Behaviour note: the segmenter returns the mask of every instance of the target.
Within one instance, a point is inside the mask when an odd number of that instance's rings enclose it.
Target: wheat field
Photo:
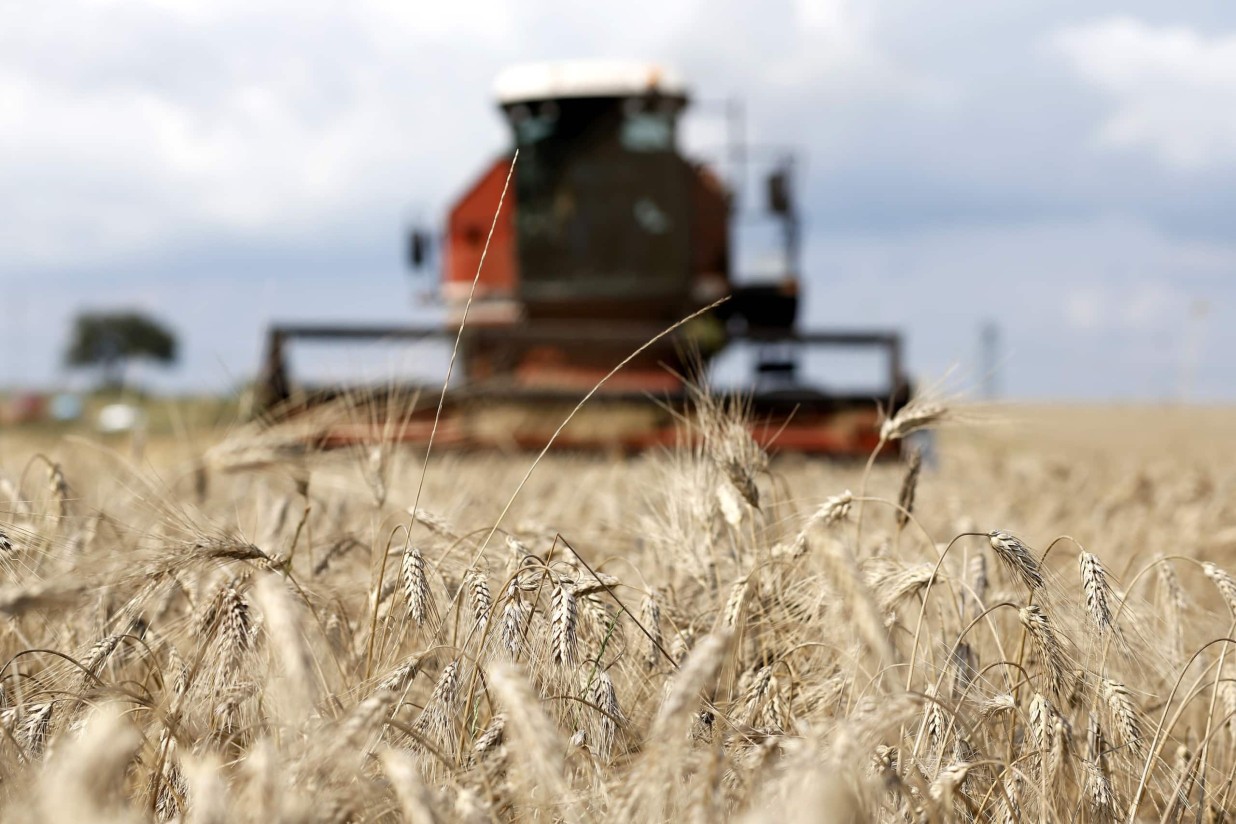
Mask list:
[[[535,455],[420,451],[388,443],[324,453],[246,426],[138,443],[0,434],[0,810],[4,821],[366,822],[631,821],[1224,821],[1236,805],[1236,650],[1232,649],[1236,596],[1236,416],[1226,409],[911,407],[885,426],[890,439],[935,430],[928,459],[853,465],[762,453],[726,410],[705,409],[690,447],[629,457],[551,454],[529,471]]]

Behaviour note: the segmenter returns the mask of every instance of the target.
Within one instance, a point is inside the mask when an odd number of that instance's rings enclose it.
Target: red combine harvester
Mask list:
[[[890,414],[910,399],[897,333],[861,330],[805,331],[799,327],[798,216],[792,197],[792,161],[781,155],[767,177],[767,215],[779,230],[779,271],[757,283],[737,279],[731,265],[731,229],[739,220],[733,191],[709,168],[691,161],[678,150],[678,125],[689,102],[685,87],[673,75],[644,64],[583,62],[520,66],[499,76],[497,100],[513,135],[513,149],[497,158],[450,207],[442,247],[439,297],[447,310],[444,324],[432,327],[366,327],[281,324],[271,327],[258,392],[259,406],[277,420],[341,396],[384,401],[388,416],[393,395],[399,397],[400,438],[413,441],[427,438],[441,385],[354,388],[296,383],[285,359],[291,341],[454,341],[476,278],[453,382],[448,392],[437,442],[539,448],[578,400],[622,360],[681,319],[727,296],[729,300],[659,339],[611,377],[556,442],[561,446],[639,448],[674,442],[678,418],[700,399],[685,378],[711,366],[725,350],[744,350],[750,378],[718,393],[744,405],[755,441],[775,449],[845,455],[867,454],[878,444],[879,406]],[[884,356],[878,385],[859,391],[838,391],[811,385],[804,366],[814,352],[851,352],[862,347]],[[336,424],[319,436],[325,444],[364,441],[368,424]],[[418,269],[426,263],[435,240],[419,230],[410,234],[409,257]],[[502,210],[494,217],[516,148],[519,155]],[[731,157],[751,158],[750,147],[731,145]]]

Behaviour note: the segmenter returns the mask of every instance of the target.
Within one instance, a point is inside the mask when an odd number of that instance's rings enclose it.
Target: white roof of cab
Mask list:
[[[516,65],[502,71],[495,81],[495,92],[499,102],[504,105],[544,100],[578,97],[620,97],[653,94],[684,98],[688,95],[685,85],[676,73],[656,64],[625,61],[579,60]]]

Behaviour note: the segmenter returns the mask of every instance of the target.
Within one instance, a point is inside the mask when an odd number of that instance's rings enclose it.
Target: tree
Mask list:
[[[97,367],[101,370],[103,387],[122,388],[125,365],[131,360],[146,359],[165,364],[174,362],[177,355],[177,344],[174,334],[154,319],[134,311],[108,312],[87,312],[79,314],[75,320],[70,343],[65,356],[66,364],[71,367]]]

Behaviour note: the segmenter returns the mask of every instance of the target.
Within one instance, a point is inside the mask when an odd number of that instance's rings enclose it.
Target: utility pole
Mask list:
[[[12,307],[10,317],[11,322],[8,326],[8,340],[6,348],[10,356],[10,362],[8,366],[8,389],[13,390],[20,389],[27,379],[25,365],[25,344],[29,330],[28,320],[29,306],[25,277],[17,276],[10,288]]]
[[[1179,390],[1179,400],[1183,403],[1188,402],[1193,393],[1205,329],[1210,307],[1206,299],[1195,299],[1191,304],[1189,318],[1185,330],[1185,337],[1182,352],[1181,370]]]
[[[979,351],[979,367],[983,398],[991,402],[999,398],[1000,388],[998,377],[999,349],[999,328],[997,322],[989,320],[983,324],[980,330]]]
[[[730,186],[736,208],[741,210],[746,181],[747,153],[745,119],[745,111],[742,101],[736,97],[726,99],[725,106],[727,149],[731,177]]]

